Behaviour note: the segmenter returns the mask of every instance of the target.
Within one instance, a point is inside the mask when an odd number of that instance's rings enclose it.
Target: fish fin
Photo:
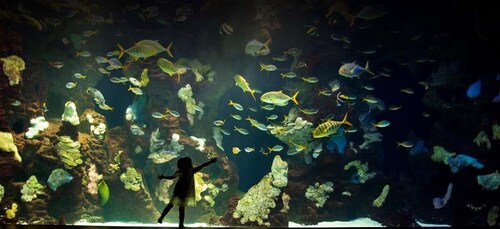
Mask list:
[[[348,121],[347,120],[348,113],[347,111],[342,121],[342,123],[347,125],[352,126],[352,125],[353,124]]]
[[[297,91],[291,98],[292,101],[297,105],[299,105],[296,99],[296,98],[300,91]]]
[[[260,66],[261,67],[260,71],[263,71],[264,69],[264,64],[261,63]]]
[[[120,48],[119,49],[120,52],[118,58],[119,60],[123,55],[125,52],[124,48],[119,44],[116,45]]]
[[[173,58],[173,54],[172,54],[171,50],[173,43],[174,42],[170,42],[166,49],[165,50],[170,57]]]
[[[367,60],[364,70],[372,75],[376,75],[369,69],[369,61]]]
[[[129,87],[127,91],[133,90],[132,89],[132,88],[129,84]]]

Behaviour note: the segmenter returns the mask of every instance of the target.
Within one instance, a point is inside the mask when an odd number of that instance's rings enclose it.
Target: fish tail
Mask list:
[[[254,95],[255,91],[255,90],[252,89],[249,91],[254,100],[255,102],[256,100],[256,99]]]
[[[129,85],[128,91],[132,90],[132,87]]]
[[[173,58],[173,54],[172,54],[171,50],[173,43],[174,42],[170,42],[166,49],[165,50],[170,57]]]
[[[78,57],[82,54],[80,52],[76,51],[75,57]]]
[[[369,68],[369,62],[367,59],[366,66],[365,65],[364,70],[372,75],[374,75],[374,74]]]
[[[230,105],[234,104],[232,100],[230,100],[228,104],[229,105]]]
[[[347,111],[342,121],[342,123],[347,125],[352,126],[352,125],[353,124],[348,121],[347,120],[348,113]]]
[[[119,60],[123,55],[125,52],[124,48],[119,44],[116,45],[120,48],[119,49],[120,52],[118,58]]]
[[[292,101],[297,105],[299,105],[296,99],[298,94],[299,94],[300,91],[297,91],[291,98]]]
[[[262,71],[266,68],[264,68],[264,64],[261,63],[260,66],[261,67],[260,71]]]

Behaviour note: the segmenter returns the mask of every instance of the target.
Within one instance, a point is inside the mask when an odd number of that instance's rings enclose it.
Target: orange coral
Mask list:
[[[15,55],[13,55],[8,57],[2,58],[0,58],[4,63],[3,64],[3,69],[4,73],[8,76],[9,80],[9,83],[11,86],[19,84],[19,82],[21,78],[21,73],[25,68],[25,62],[19,57]]]

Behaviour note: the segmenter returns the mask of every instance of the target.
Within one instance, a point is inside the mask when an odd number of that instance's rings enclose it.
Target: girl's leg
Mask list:
[[[158,219],[158,223],[160,223],[161,225],[163,218],[164,220],[164,218],[173,207],[174,205],[170,203],[165,207],[165,208],[162,213],[160,217]]]
[[[183,207],[179,206],[179,226],[180,228],[184,228],[184,224],[185,212],[185,207]]]

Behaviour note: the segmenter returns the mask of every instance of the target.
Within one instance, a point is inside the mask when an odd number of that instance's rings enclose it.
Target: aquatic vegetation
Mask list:
[[[49,122],[47,122],[43,116],[40,116],[36,118],[30,120],[31,127],[29,127],[27,132],[25,133],[25,137],[29,139],[32,139],[37,137],[41,131],[45,130],[49,126]]]
[[[490,191],[497,190],[500,184],[500,174],[497,170],[496,172],[490,174],[484,175],[478,175],[477,178],[477,183],[486,189]]]
[[[320,208],[323,207],[326,202],[329,198],[329,193],[333,192],[334,191],[333,187],[333,183],[329,181],[325,183],[321,184],[317,182],[313,186],[309,186],[306,191],[305,196],[308,199],[314,202],[316,206],[316,207]]]
[[[3,71],[5,74],[9,79],[9,85],[11,86],[19,84],[19,83],[22,78],[22,72],[25,68],[25,63],[23,59],[15,55],[14,55],[6,57],[0,59],[3,63]]]
[[[80,152],[80,148],[81,144],[77,141],[73,141],[69,136],[59,136],[58,139],[58,143],[56,143],[55,147],[59,157],[61,161],[64,165],[66,169],[71,169],[83,163],[82,159],[81,158],[82,156]]]
[[[12,134],[8,132],[0,132],[0,151],[7,153],[11,153],[14,155],[12,155],[15,160],[19,162],[22,162],[22,159],[18,152],[17,146],[14,144],[14,140]]]
[[[26,182],[23,186],[21,190],[21,195],[22,193],[21,200],[24,202],[30,202],[35,199],[36,199],[38,195],[46,193],[42,190],[44,190],[44,186],[38,182],[38,181],[35,175],[32,175]]]
[[[388,194],[389,194],[390,186],[387,184],[386,184],[383,189],[380,195],[374,200],[372,204],[374,207],[378,207],[378,208],[382,206],[385,201]]]
[[[51,173],[47,181],[48,186],[54,191],[56,191],[58,187],[59,187],[64,184],[71,182],[73,180],[73,176],[64,170],[65,169],[57,168],[59,169],[54,169]]]
[[[124,185],[125,189],[137,192],[138,191],[144,186],[141,174],[138,173],[136,169],[132,167],[128,167],[126,172],[120,175],[120,179]]]
[[[62,121],[69,123],[74,126],[76,126],[80,124],[78,115],[76,110],[76,106],[74,102],[70,101],[69,101],[65,103],[65,105],[64,112],[61,117]]]

